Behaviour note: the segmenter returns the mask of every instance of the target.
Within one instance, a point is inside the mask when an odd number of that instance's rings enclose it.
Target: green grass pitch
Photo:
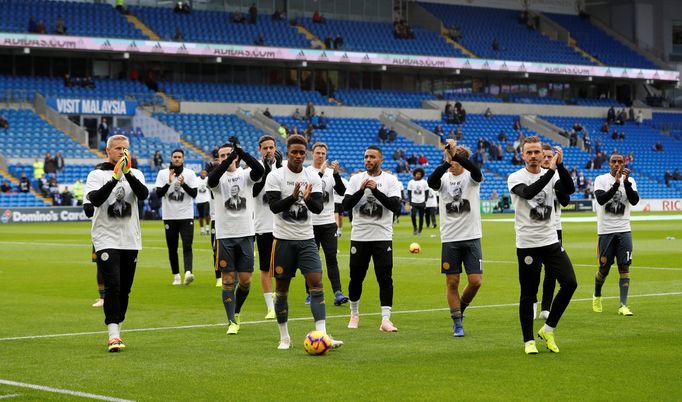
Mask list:
[[[8,385],[7,380],[125,399],[149,401],[192,400],[421,400],[679,400],[681,394],[682,320],[682,226],[679,221],[633,221],[634,253],[630,299],[634,317],[618,317],[617,273],[609,276],[604,287],[604,313],[592,313],[591,304],[596,258],[596,222],[564,223],[564,245],[574,263],[579,285],[555,335],[562,353],[551,355],[539,341],[540,355],[524,355],[517,308],[519,289],[512,222],[483,221],[484,282],[478,296],[466,314],[464,338],[454,338],[445,298],[445,280],[439,271],[440,244],[437,229],[425,229],[422,235],[413,237],[409,217],[402,217],[394,235],[394,321],[400,332],[391,334],[379,333],[378,291],[373,274],[368,274],[360,307],[361,317],[359,330],[347,330],[348,306],[334,307],[327,292],[328,331],[346,345],[324,357],[306,356],[302,346],[304,335],[313,328],[309,307],[305,306],[302,277],[293,280],[290,295],[290,331],[296,347],[288,351],[277,351],[278,332],[275,323],[262,321],[266,311],[257,274],[242,313],[243,326],[238,336],[226,337],[225,315],[213,274],[209,238],[195,234],[194,247],[195,281],[190,287],[172,287],[161,221],[143,222],[143,245],[123,336],[128,346],[121,354],[107,354],[102,310],[90,306],[97,296],[94,264],[90,262],[89,223],[0,226],[0,395],[19,401],[74,400],[80,397]],[[339,257],[343,286],[347,290],[350,225],[345,224]],[[423,253],[416,255],[408,253],[408,244],[419,241]],[[486,215],[484,219],[511,217],[503,215]],[[71,334],[49,337],[23,338],[51,334]]]

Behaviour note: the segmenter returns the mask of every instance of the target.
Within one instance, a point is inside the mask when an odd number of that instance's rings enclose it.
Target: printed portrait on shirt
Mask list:
[[[606,212],[615,215],[624,215],[625,211],[625,198],[620,190],[617,190],[614,194],[610,201],[606,203],[604,207]]]
[[[246,198],[240,196],[240,187],[237,185],[232,185],[229,190],[229,198],[226,199],[224,205],[229,210],[237,211],[242,210],[246,208]]]
[[[463,198],[463,182],[456,182],[451,185],[449,189],[448,194],[453,201],[446,203],[446,210],[448,214],[459,214],[471,211],[471,207],[469,201]]]
[[[132,209],[130,204],[125,201],[125,190],[123,186],[120,185],[115,188],[113,192],[114,196],[114,201],[110,203],[107,209],[107,213],[110,218],[119,218],[130,217]]]
[[[168,193],[168,197],[169,201],[182,202],[184,199],[185,194],[181,187],[180,182],[176,181]]]
[[[383,208],[378,202],[376,198],[373,193],[369,190],[365,192],[365,203],[359,207],[359,214],[369,217],[381,218],[383,214]]]
[[[538,193],[534,198],[528,201],[530,208],[530,216],[531,220],[540,221],[550,220],[553,205],[547,205],[547,193],[543,190]]]

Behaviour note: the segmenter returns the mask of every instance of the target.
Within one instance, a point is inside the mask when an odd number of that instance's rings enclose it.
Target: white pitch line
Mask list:
[[[4,395],[0,395],[0,399],[7,399],[21,396],[24,394],[8,394]]]
[[[201,324],[177,326],[124,329],[122,333],[162,331],[184,329],[193,329],[226,326],[226,323],[215,323],[213,324]],[[66,333],[11,337],[0,338],[0,342],[4,341],[25,340],[79,336],[101,334],[106,334],[108,331],[90,331],[88,332]],[[409,314],[426,313],[442,311],[448,311],[450,308],[434,308],[430,309],[416,309],[410,310],[392,311],[392,314]],[[659,293],[632,295],[628,296],[631,298],[660,297],[682,295],[682,292],[668,292],[664,293]],[[470,309],[482,309],[518,306],[518,303],[504,303],[502,304],[479,305],[467,307]],[[254,321],[244,321],[239,325],[276,324],[275,320],[256,320]],[[295,318],[289,318],[289,321],[304,321],[311,320],[311,317],[299,317]],[[327,319],[348,318],[348,314],[326,316]],[[579,299],[572,299],[571,302],[577,302],[592,301],[592,298],[583,298]],[[381,315],[381,312],[374,312],[370,313],[363,313],[362,316],[376,316]],[[620,296],[603,296],[602,299],[618,299]]]
[[[47,392],[80,397],[91,399],[115,402],[133,402],[130,400],[106,396],[71,390],[56,388],[33,384],[12,381],[8,380],[0,379],[0,384],[42,391]]]

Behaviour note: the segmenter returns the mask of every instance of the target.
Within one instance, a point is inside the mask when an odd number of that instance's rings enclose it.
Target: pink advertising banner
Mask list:
[[[328,63],[340,63],[424,68],[502,72],[512,72],[534,74],[545,74],[571,76],[598,77],[668,81],[678,82],[680,73],[676,71],[615,67],[608,67],[530,62],[425,56],[308,49],[279,48],[254,46],[190,43],[124,39],[5,33],[0,33],[0,46],[5,47],[44,49],[51,49],[148,54],[182,55],[266,60],[301,61]]]

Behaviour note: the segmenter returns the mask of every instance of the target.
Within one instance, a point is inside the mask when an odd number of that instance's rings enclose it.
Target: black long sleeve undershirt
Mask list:
[[[226,172],[228,168],[237,157],[236,153],[231,153],[230,155],[213,169],[211,171],[208,176],[207,185],[208,183],[209,188],[213,188],[218,186],[221,176]]]
[[[108,198],[116,185],[118,181],[112,178],[99,189],[98,190],[94,190],[87,194],[87,197],[90,201],[94,207],[100,207]]]
[[[323,201],[323,197],[321,193],[311,193],[309,199],[304,201],[309,211],[315,214],[319,214],[323,210],[324,206]]]
[[[470,160],[458,154],[453,157],[453,160],[461,165],[465,169],[469,171],[472,179],[478,183],[482,182],[483,178],[481,170]],[[441,186],[441,177],[447,172],[451,165],[446,161],[445,161],[435,169],[429,177],[427,181],[430,188],[436,191],[439,191]]]
[[[125,177],[131,188],[133,192],[138,199],[138,200],[142,201],[146,200],[149,194],[148,188],[138,180],[139,179],[129,172],[129,173],[125,174]]]
[[[267,161],[264,161],[264,171],[261,180],[255,183],[252,189],[252,194],[254,198],[258,197],[258,196],[263,189],[264,188],[267,177],[272,170],[271,167]]]
[[[629,203],[634,206],[635,204],[636,206],[639,201],[639,196],[638,192],[632,189],[632,185],[629,181],[625,181],[625,190]]]
[[[570,196],[560,191],[555,191],[556,196],[561,206],[566,206],[569,204],[570,200]]]
[[[361,199],[364,194],[364,189],[360,189],[355,193],[351,195],[349,194],[345,194],[345,196],[342,202],[342,206],[344,211],[349,211],[353,209]]]
[[[430,188],[436,191],[439,191],[441,186],[441,179],[443,175],[447,172],[451,165],[446,161],[445,161],[434,170],[428,178],[427,182]]]
[[[613,198],[614,195],[620,186],[620,182],[616,181],[608,191],[600,190],[595,191],[595,196],[597,201],[599,205],[603,205]]]
[[[527,200],[534,198],[551,180],[556,171],[549,169],[545,174],[540,177],[537,181],[529,185],[524,184],[522,183],[515,186],[512,190],[513,193]]]
[[[167,192],[171,184],[167,183],[162,187],[156,187],[155,191],[158,198],[162,199]]]
[[[285,198],[281,198],[281,191],[268,191],[266,193],[270,209],[273,214],[277,214],[289,209],[297,200],[291,195]]]
[[[400,197],[389,197],[385,194],[377,189],[372,189],[372,193],[381,204],[395,214],[399,214],[401,210],[401,206]]]
[[[346,190],[346,186],[343,182],[339,173],[333,173],[334,183],[335,181],[334,188],[335,192],[340,195],[344,195]]]
[[[85,214],[88,218],[92,218],[94,214],[94,206],[90,203],[85,203],[87,204],[83,204],[83,210]]]
[[[557,171],[559,175],[559,181],[555,185],[555,190],[558,192],[564,193],[565,195],[569,195],[575,193],[575,186],[569,172],[568,171],[563,164],[557,164]]]
[[[251,168],[250,175],[252,181],[257,182],[260,180],[264,173],[264,169],[262,165],[251,155],[243,150],[241,147],[236,148],[237,153],[241,160],[243,160],[248,167]]]
[[[182,182],[184,183],[180,186],[185,190],[185,192],[193,198],[197,198],[196,197],[198,193],[198,188],[193,188],[189,187],[186,183]]]

